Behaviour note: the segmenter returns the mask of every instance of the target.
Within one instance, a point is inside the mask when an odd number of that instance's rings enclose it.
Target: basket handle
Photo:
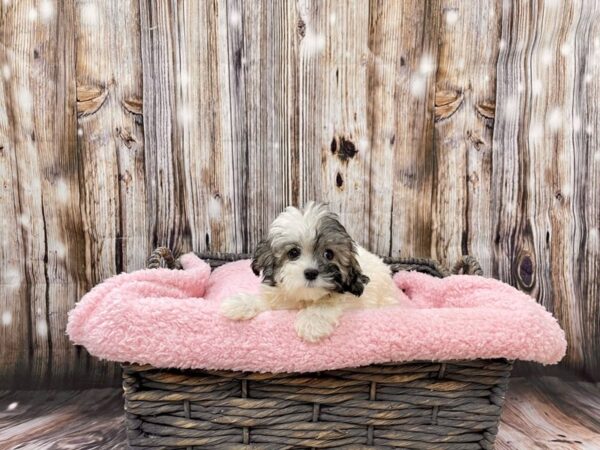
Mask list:
[[[473,257],[469,255],[463,255],[455,264],[452,269],[452,274],[459,274],[461,273],[467,275],[476,275],[483,276],[483,271],[478,261]]]
[[[181,269],[181,266],[178,260],[175,259],[173,253],[169,248],[165,247],[157,247],[146,260],[146,268],[151,269],[161,268],[176,269]]]

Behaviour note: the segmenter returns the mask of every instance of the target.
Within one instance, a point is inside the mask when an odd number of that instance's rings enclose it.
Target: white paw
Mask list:
[[[223,300],[220,307],[221,313],[226,317],[233,320],[245,320],[252,319],[262,311],[261,307],[262,303],[256,295],[244,293],[239,293]]]
[[[332,334],[336,324],[331,320],[324,316],[316,313],[312,313],[306,310],[302,310],[298,314],[295,324],[295,328],[299,337],[308,342],[315,343]]]

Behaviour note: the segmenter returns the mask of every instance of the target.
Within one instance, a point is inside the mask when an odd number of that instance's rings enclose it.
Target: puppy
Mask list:
[[[294,207],[288,207],[271,225],[267,238],[258,244],[251,265],[253,272],[257,275],[263,274],[260,295],[241,293],[225,299],[221,305],[222,314],[233,320],[251,319],[263,311],[277,309],[299,310],[294,327],[300,337],[309,342],[316,342],[332,333],[344,311],[349,309],[376,307],[397,303],[397,289],[393,282],[390,268],[379,258],[356,244],[339,221],[337,215],[329,211],[325,204],[309,202],[302,211]]]

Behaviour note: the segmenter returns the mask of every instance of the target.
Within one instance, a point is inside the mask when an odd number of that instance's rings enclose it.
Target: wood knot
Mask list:
[[[341,189],[343,186],[344,181],[341,174],[338,172],[336,176],[336,186]]]
[[[133,144],[138,142],[134,135],[132,135],[130,130],[126,128],[116,127],[116,132],[118,136],[124,143],[127,148],[132,148]]]
[[[496,106],[494,101],[485,101],[481,103],[476,105],[475,107],[478,113],[484,118],[493,120],[495,117],[495,106]]]
[[[462,91],[454,90],[444,90],[440,91],[437,91],[435,95],[435,108],[434,113],[436,122],[449,118],[459,109],[463,102],[464,96]]]
[[[77,87],[76,95],[77,97],[77,113],[79,117],[87,116],[93,114],[98,111],[105,101],[108,95],[108,90],[106,87],[87,85]]]
[[[136,115],[142,115],[143,109],[142,111],[142,107],[143,103],[141,99],[137,97],[133,97],[133,98],[123,100],[122,103],[123,108],[130,113]]]
[[[303,19],[301,18],[299,18],[297,24],[297,31],[300,37],[303,38],[304,38],[306,31],[306,25]]]
[[[337,153],[338,158],[342,161],[346,162],[350,159],[354,158],[358,151],[354,143],[350,140],[340,136],[339,141],[339,149]]]
[[[473,145],[477,151],[480,151],[485,145],[486,144],[484,140],[476,133],[469,130],[468,130],[466,134],[467,138]]]
[[[519,281],[522,286],[528,289],[532,288],[534,283],[534,265],[533,261],[529,255],[524,255],[520,260],[518,266],[518,271],[517,275]]]

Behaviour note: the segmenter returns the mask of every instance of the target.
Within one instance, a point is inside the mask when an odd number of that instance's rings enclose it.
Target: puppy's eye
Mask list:
[[[334,252],[329,249],[326,249],[324,253],[324,257],[328,260],[332,260],[334,256]]]
[[[297,248],[293,248],[288,251],[288,257],[290,260],[294,260],[298,259],[301,253],[299,249]]]

